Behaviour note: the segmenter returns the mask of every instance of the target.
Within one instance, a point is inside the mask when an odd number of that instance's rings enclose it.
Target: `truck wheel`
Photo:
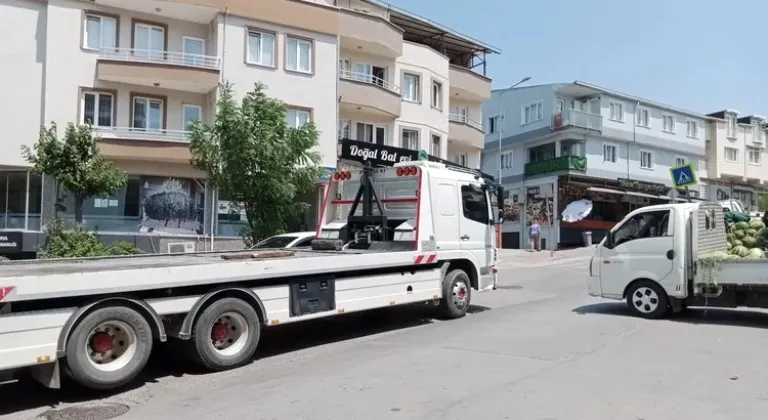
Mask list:
[[[631,286],[627,293],[627,303],[633,312],[641,317],[649,319],[658,319],[664,317],[668,312],[668,296],[661,286],[652,281],[644,280],[646,281],[640,281]]]
[[[90,313],[78,323],[68,340],[66,347],[66,371],[75,381],[88,388],[104,390],[118,388],[133,380],[145,366],[150,356],[153,345],[153,337],[151,328],[147,320],[138,311],[125,307],[117,306],[98,309]]]
[[[443,297],[440,302],[439,311],[441,317],[448,319],[454,319],[464,317],[469,307],[471,298],[471,283],[469,277],[466,272],[460,269],[456,269],[449,272],[443,282]]]
[[[225,298],[214,302],[206,308],[198,317],[193,328],[190,343],[191,347],[190,352],[195,362],[207,369],[217,371],[234,368],[250,361],[255,352],[259,342],[261,324],[257,314],[251,305],[242,300],[235,298]]]

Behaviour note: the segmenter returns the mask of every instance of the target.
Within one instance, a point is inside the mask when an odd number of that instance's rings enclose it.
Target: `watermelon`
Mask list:
[[[742,245],[748,248],[755,248],[757,245],[757,240],[755,237],[751,236],[746,236],[741,239]]]
[[[738,239],[741,239],[745,237],[746,235],[746,231],[744,230],[737,230],[734,232],[734,236]]]
[[[758,232],[757,230],[753,228],[750,228],[746,230],[746,234],[747,236],[751,236],[756,237]]]
[[[757,219],[753,219],[748,222],[750,228],[752,229],[759,230],[765,228],[764,224],[761,220]]]
[[[749,259],[760,259],[764,258],[764,254],[763,251],[758,248],[753,248],[749,250],[749,252],[742,258]]]
[[[736,223],[735,224],[736,229],[741,230],[745,230],[749,228],[749,224],[745,221],[740,221]]]
[[[731,254],[738,255],[739,257],[743,257],[747,255],[749,253],[749,249],[742,245],[738,245],[740,246],[736,246],[731,250]]]

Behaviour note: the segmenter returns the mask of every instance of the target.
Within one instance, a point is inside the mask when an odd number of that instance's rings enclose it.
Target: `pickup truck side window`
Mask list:
[[[614,232],[614,242],[616,246],[630,241],[647,238],[668,236],[668,231],[670,216],[670,210],[661,210],[657,211],[639,213],[628,220]]]
[[[461,186],[463,214],[465,218],[484,224],[489,224],[489,208],[487,196],[481,188],[467,185]]]

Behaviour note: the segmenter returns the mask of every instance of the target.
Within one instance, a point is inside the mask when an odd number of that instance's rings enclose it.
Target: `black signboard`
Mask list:
[[[636,191],[638,192],[653,193],[660,195],[664,195],[668,193],[671,188],[663,184],[635,180],[623,178],[618,178],[618,184],[620,187]]]
[[[0,231],[0,254],[15,253],[22,251],[22,240],[23,236],[22,232],[18,232],[12,231],[8,232],[4,231]]]

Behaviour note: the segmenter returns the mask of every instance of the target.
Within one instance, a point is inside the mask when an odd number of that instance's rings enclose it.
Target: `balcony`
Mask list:
[[[476,73],[469,69],[459,66],[451,65],[449,69],[449,80],[451,97],[452,101],[456,99],[477,102],[482,102],[491,98],[491,79]]]
[[[570,128],[578,128],[588,130],[593,130],[598,132],[602,132],[602,115],[589,113],[575,110],[567,110],[553,115],[551,121],[551,131],[558,131]]]
[[[362,73],[345,70],[340,70],[340,108],[342,112],[357,112],[391,119],[399,117],[401,112],[401,99],[399,88],[385,80],[367,73]]]
[[[189,163],[191,157],[188,144],[189,132],[180,130],[164,130],[142,129],[127,127],[93,127],[94,134],[100,136],[99,147],[99,153],[110,159],[118,160]]]
[[[97,79],[104,81],[163,88],[167,89],[205,94],[217,86],[219,79],[220,61],[218,57],[167,51],[159,51],[141,50],[126,48],[99,50],[97,73]]]
[[[525,164],[524,171],[525,176],[531,176],[555,172],[568,171],[585,172],[587,168],[587,162],[586,158],[577,156],[562,156],[556,158],[535,162]]]
[[[403,45],[403,30],[391,23],[384,17],[353,10],[341,8],[339,12],[339,34],[342,47],[373,55],[391,58],[396,58],[402,55]]]
[[[458,114],[449,114],[449,133],[448,137],[449,141],[457,142],[469,146],[480,149],[484,148],[484,131],[481,123],[469,119],[466,115]]]

